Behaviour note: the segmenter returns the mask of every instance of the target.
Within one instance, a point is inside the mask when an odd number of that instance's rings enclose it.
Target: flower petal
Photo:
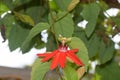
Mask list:
[[[78,52],[78,49],[73,49],[71,50],[68,51],[72,53]]]
[[[66,53],[69,58],[74,61],[77,65],[82,66],[84,65],[80,59],[73,53],[68,51],[68,53]]]
[[[40,61],[44,62],[48,60],[54,56],[56,54],[57,50],[55,50],[55,51],[51,53],[47,53],[45,56],[45,54],[41,55],[43,54],[40,55],[39,53],[39,56],[43,57],[41,56],[45,57],[45,58]]]
[[[48,60],[53,57],[56,53],[51,53],[51,54],[47,56],[43,59],[42,58],[42,62],[44,62]]]
[[[52,69],[56,68],[59,63],[59,59],[60,53],[58,50],[57,54],[53,57],[53,60],[51,64],[50,69]]]
[[[59,61],[60,67],[63,68],[65,67],[66,59],[66,54],[67,53],[63,52],[61,54],[60,52]]]
[[[38,53],[37,56],[40,57],[45,57],[49,55],[51,53]]]

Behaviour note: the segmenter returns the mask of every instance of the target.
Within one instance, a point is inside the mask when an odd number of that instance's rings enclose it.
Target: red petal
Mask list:
[[[36,55],[39,57],[45,57],[49,55],[49,53],[40,53]]]
[[[59,50],[54,57],[52,62],[51,65],[50,69],[52,69],[56,68],[59,63],[59,58],[60,54]]]
[[[78,49],[73,49],[71,50],[67,50],[72,53],[78,52]]]
[[[47,57],[46,55],[44,59],[42,59],[42,62],[44,62],[48,60],[54,56],[58,51],[59,50],[55,50],[55,51],[49,54],[47,54]]]
[[[84,65],[80,59],[73,53],[71,52],[67,52],[69,53],[66,53],[68,57],[74,61],[77,65],[82,66]]]
[[[59,63],[62,69],[63,68],[65,67],[66,59],[66,53],[62,52],[64,53],[60,53],[59,59]]]

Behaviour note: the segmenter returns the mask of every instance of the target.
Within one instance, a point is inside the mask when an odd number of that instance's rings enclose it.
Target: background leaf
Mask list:
[[[110,42],[109,46],[107,46],[102,40],[100,44],[102,45],[99,47],[99,55],[98,53],[100,60],[101,64],[103,64],[111,60],[113,56],[114,52],[114,46],[113,42]]]
[[[35,47],[36,49],[40,49],[45,47],[46,46],[45,42],[41,40],[42,37],[43,36],[39,35],[35,37],[35,42],[36,40]]]
[[[36,24],[40,22],[47,22],[48,21],[47,16],[48,18],[48,12],[47,14],[48,10],[45,6],[34,6],[29,8],[26,10],[26,13],[33,19],[35,24]],[[38,2],[37,1],[37,3],[38,3]],[[32,3],[31,2],[31,4],[32,4]]]
[[[78,51],[77,55],[82,61],[85,65],[85,69],[87,70],[88,62],[89,60],[88,53],[87,49],[85,45],[81,39],[76,37],[72,37],[72,39],[70,43],[68,45],[71,47],[69,48],[75,49],[76,48],[80,50]]]
[[[33,65],[31,75],[31,80],[43,80],[45,74],[49,69],[50,64],[48,62],[44,63],[41,63],[40,60],[41,59],[37,59]]]
[[[54,34],[53,36],[51,32],[49,32],[48,39],[47,44],[46,42],[46,47],[48,52],[51,51],[55,51],[53,50],[57,49],[57,44],[55,38]]]
[[[55,27],[56,35],[58,38],[60,34],[61,35],[67,37],[71,37],[73,33],[74,28],[74,24],[72,19],[72,15],[69,14],[62,19],[55,23]],[[65,12],[61,12],[57,14],[57,17],[58,19],[67,13]],[[69,21],[69,25],[68,23]]]
[[[110,63],[106,65],[102,66],[97,66],[96,69],[96,73],[100,76],[100,80],[119,80],[120,78],[120,76],[118,76],[120,73],[120,67],[117,63],[113,62],[114,63]]]
[[[22,5],[31,1],[32,0],[15,0],[13,3],[14,6],[18,6]]]
[[[75,8],[77,4],[78,4],[80,0],[72,0],[67,9],[68,12]]]
[[[26,15],[16,12],[14,12],[14,13],[17,18],[18,19],[25,23],[30,24],[28,25],[34,26],[34,22],[30,16]]]
[[[9,35],[8,39],[10,43],[9,42],[9,47],[12,52],[14,50],[21,46],[26,37],[28,36],[29,30],[25,29],[24,29],[18,25],[13,25],[13,26],[9,34]]]
[[[60,10],[65,11],[67,10],[68,6],[72,0],[54,0],[54,1]]]
[[[11,0],[1,0],[1,2],[7,6],[11,11],[15,6],[13,6],[12,2],[14,1]]]
[[[90,37],[93,32],[95,28],[97,19],[100,11],[100,8],[98,4],[96,3],[90,3],[90,4],[85,6],[82,12],[82,16],[83,16],[85,20],[89,21],[88,22],[86,26],[85,30],[87,37]]]
[[[89,53],[89,58],[92,58],[96,56],[99,51],[98,52],[99,48],[100,44],[101,46],[100,41],[100,37],[99,37],[95,34],[93,34],[91,38],[87,44],[88,51]]]
[[[8,11],[10,9],[8,7],[1,2],[0,3],[0,15],[4,14],[3,13]]]
[[[76,68],[71,67],[73,66],[67,65],[66,65],[64,69],[64,72],[65,80],[79,80],[78,77],[77,73],[75,69]]]
[[[120,18],[119,17],[115,17],[117,18],[114,18],[114,20],[118,27],[120,27],[120,23],[118,22],[120,22]]]
[[[0,20],[1,23],[4,24],[4,25],[6,29],[6,35],[7,39],[11,30],[14,25],[13,23],[16,23],[18,27],[18,24],[16,22],[16,20],[15,20],[13,15],[9,14],[8,13],[5,17]]]
[[[40,32],[44,30],[49,28],[50,27],[48,23],[39,23],[34,27],[33,27],[29,33],[29,34],[26,39],[23,43],[22,47],[21,48],[21,49],[23,53],[27,52],[27,50],[29,46],[29,45],[32,41],[33,38],[39,34],[40,36]]]
[[[82,77],[85,73],[85,67],[83,66],[77,69],[78,78],[81,79]]]

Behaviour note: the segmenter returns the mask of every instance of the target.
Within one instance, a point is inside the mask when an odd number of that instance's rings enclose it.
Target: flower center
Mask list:
[[[65,46],[61,45],[59,47],[59,51],[63,52],[67,52],[68,46],[64,45]]]

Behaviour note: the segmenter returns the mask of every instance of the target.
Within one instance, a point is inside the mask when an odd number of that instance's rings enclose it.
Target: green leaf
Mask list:
[[[46,46],[44,42],[42,41],[40,36],[38,36],[37,38],[36,36],[35,42],[36,40],[35,48],[38,49],[44,48]]]
[[[96,73],[99,74],[99,75],[101,79],[99,80],[120,80],[120,75],[119,77],[120,71],[120,65],[119,67],[118,63],[113,62],[108,64],[107,64],[104,66],[97,66],[96,69]]]
[[[72,37],[72,39],[70,43],[67,45],[71,46],[69,47],[73,49],[78,48],[79,50],[77,54],[78,57],[82,60],[85,65],[85,69],[87,70],[88,62],[89,61],[88,52],[86,47],[82,40],[76,37]]]
[[[41,64],[40,59],[37,59],[33,65],[32,68],[31,76],[31,80],[43,80],[45,74],[49,69],[50,64],[48,62],[42,63]]]
[[[16,24],[14,24],[10,32],[8,37],[9,45],[10,50],[12,51],[16,49],[21,46],[23,42],[27,36],[29,32],[29,30],[25,29],[24,29],[18,25]]]
[[[76,6],[80,1],[81,0],[72,0],[67,9],[68,13],[69,12],[75,8]]]
[[[25,9],[26,9],[26,5],[28,8],[28,3],[32,0],[0,0],[6,5],[7,5],[10,10],[15,11],[19,11]]]
[[[57,6],[53,0],[51,0],[50,2],[49,0],[50,8],[53,10],[58,11],[58,7]]]
[[[86,26],[85,30],[87,37],[90,37],[93,32],[95,28],[97,19],[100,11],[100,8],[98,4],[96,3],[90,3],[90,4],[85,6],[82,12],[82,16],[83,16],[85,20],[89,21],[88,22]]]
[[[104,1],[101,0],[99,4],[100,6],[104,8],[104,10],[105,10],[109,9],[109,5]]]
[[[4,25],[6,29],[6,37],[7,39],[11,30],[14,25],[13,23],[17,24],[16,23],[16,22],[13,15],[9,14],[8,13],[5,17],[0,20],[0,23],[1,21]]]
[[[55,51],[53,50],[57,49],[57,44],[55,38],[55,36],[51,34],[53,33],[49,32],[48,35],[48,40],[46,44],[46,47],[47,51]]]
[[[54,1],[60,10],[65,11],[66,11],[69,5],[72,0],[54,0]]]
[[[11,10],[12,10],[14,6],[12,5],[13,1],[14,0],[0,0],[3,4],[4,4]]]
[[[47,12],[48,8],[47,10],[46,5],[45,7],[43,6],[33,6],[35,7],[31,7],[27,8],[26,12],[33,20],[35,24],[36,24],[40,22],[47,22],[48,16],[48,12],[47,14],[48,10]],[[35,4],[34,1],[33,3]],[[31,5],[33,5],[32,3]],[[38,4],[38,1],[37,2]]]
[[[21,5],[24,6],[23,4],[30,2],[32,0],[16,0],[14,1],[13,2],[13,6],[16,7]]]
[[[100,60],[101,64],[103,64],[111,60],[113,56],[115,50],[114,47],[114,43],[111,41],[108,47],[103,41],[101,41],[99,49],[99,53],[98,53]]]
[[[73,66],[67,65],[66,65],[64,69],[64,72],[65,80],[79,80],[78,77],[77,73],[75,69],[76,68],[71,67]]]
[[[30,24],[28,25],[34,26],[34,22],[30,16],[19,13],[18,12],[14,12],[15,16],[20,20],[25,23]]]
[[[32,41],[32,40],[36,35],[40,34],[40,32],[44,30],[49,28],[50,27],[48,23],[38,23],[37,25],[33,27],[29,33],[29,34],[26,39],[23,43],[22,47],[21,48],[21,49],[23,53],[27,52],[27,50],[29,46],[29,45]]]
[[[114,18],[114,20],[117,26],[120,27],[120,18]]]
[[[56,20],[57,17],[56,12],[52,12],[52,16],[51,16],[51,13],[49,13],[48,20],[50,25],[53,25],[53,22],[54,22],[53,18]],[[52,18],[52,17],[54,17]]]
[[[100,75],[96,73],[92,78],[92,80],[101,80],[101,76]]]
[[[74,9],[74,13],[73,20],[76,25],[80,22],[84,20],[83,19],[82,15],[79,14],[82,12],[83,8],[84,7],[80,4],[78,4]]]
[[[99,50],[100,40],[100,39],[95,33],[90,39],[87,45],[89,54],[89,58],[95,57],[97,54]]]
[[[85,32],[83,28],[75,26],[77,27],[75,27],[74,36],[80,38],[86,45],[88,42],[88,40],[86,36]]]
[[[57,37],[59,37],[59,35],[61,35],[65,37],[71,37],[73,33],[74,29],[74,24],[72,19],[72,15],[70,14],[69,14],[57,22],[55,24],[55,32]],[[66,14],[66,12],[61,12],[57,14],[58,19],[62,17],[62,16]]]
[[[8,11],[9,10],[8,7],[1,2],[0,3],[0,15],[4,14],[3,13]]]

